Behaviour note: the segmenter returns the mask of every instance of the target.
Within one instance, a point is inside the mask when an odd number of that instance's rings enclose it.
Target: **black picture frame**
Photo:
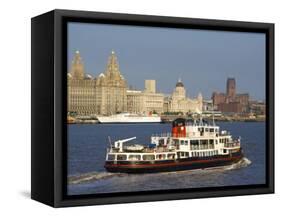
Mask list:
[[[216,20],[155,16],[124,14],[81,11],[61,10],[54,10],[42,15],[32,18],[31,42],[32,58],[32,85],[31,89],[32,95],[32,136],[31,153],[32,157],[31,166],[31,198],[54,207],[59,207],[138,202],[214,197],[245,195],[274,193],[274,23],[263,23]],[[100,23],[178,28],[220,30],[244,32],[261,32],[266,34],[266,139],[267,143],[266,150],[266,184],[262,185],[235,186],[210,188],[187,189],[160,191],[137,192],[90,195],[66,196],[66,190],[67,181],[66,170],[67,145],[66,140],[66,96],[67,48],[66,25],[68,21],[75,22]]]

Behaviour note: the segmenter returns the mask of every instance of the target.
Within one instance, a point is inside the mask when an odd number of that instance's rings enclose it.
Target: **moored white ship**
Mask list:
[[[140,114],[124,113],[119,113],[121,114],[117,114],[109,116],[97,116],[98,121],[101,123],[160,123],[161,121],[161,117],[157,115],[153,114],[149,115]]]

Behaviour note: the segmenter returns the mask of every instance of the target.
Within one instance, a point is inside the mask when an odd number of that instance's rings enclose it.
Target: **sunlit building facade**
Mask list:
[[[201,93],[199,93],[197,98],[193,99],[190,98],[186,96],[186,90],[181,80],[179,79],[173,92],[171,96],[166,98],[165,107],[168,110],[165,112],[180,112],[185,114],[188,113],[201,113],[203,108],[203,98]]]
[[[132,90],[127,88],[127,83],[120,71],[116,54],[112,51],[110,55],[104,72],[101,73],[95,78],[90,75],[85,73],[84,65],[79,52],[77,50],[73,59],[69,73],[67,74],[68,94],[67,100],[68,104],[68,111],[70,114],[83,115],[110,115],[123,112],[149,114],[154,113],[161,114],[167,111],[172,112],[180,112],[187,113],[202,112],[203,99],[200,93],[196,99],[193,99],[186,97],[186,91],[182,82],[179,80],[171,96],[163,96],[165,95],[156,91],[156,80],[145,80],[145,86],[144,90]]]
[[[74,59],[73,59],[70,71],[68,74],[68,112],[73,113],[80,115],[92,115],[97,114],[108,115],[117,113],[122,112],[127,110],[127,95],[126,97],[127,84],[120,72],[118,63],[116,55],[113,51],[109,57],[105,72],[100,74],[97,78],[93,78],[93,77],[85,73],[84,66],[79,51],[76,51]]]

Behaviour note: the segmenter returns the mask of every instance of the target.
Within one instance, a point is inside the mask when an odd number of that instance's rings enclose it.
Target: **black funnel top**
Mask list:
[[[186,119],[182,118],[179,118],[175,119],[172,123],[173,127],[181,126],[185,126],[186,124]]]

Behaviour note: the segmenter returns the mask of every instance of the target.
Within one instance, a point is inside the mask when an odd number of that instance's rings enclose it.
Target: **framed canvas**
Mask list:
[[[274,193],[274,24],[249,22],[198,19],[94,12],[61,10],[55,10],[32,19],[32,184],[31,198],[54,207],[137,202]]]

